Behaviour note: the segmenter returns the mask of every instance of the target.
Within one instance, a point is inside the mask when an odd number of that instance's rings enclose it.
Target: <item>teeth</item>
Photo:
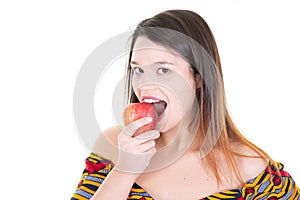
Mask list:
[[[154,103],[159,102],[159,100],[149,99],[144,99],[143,102],[150,103]]]

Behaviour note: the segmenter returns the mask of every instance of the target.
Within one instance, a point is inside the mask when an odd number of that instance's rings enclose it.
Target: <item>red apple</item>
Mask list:
[[[124,124],[126,126],[133,121],[137,120],[144,117],[150,117],[153,119],[152,120],[149,124],[145,125],[137,130],[133,135],[134,136],[136,136],[142,133],[147,131],[154,130],[157,122],[158,116],[157,112],[153,104],[149,103],[143,103],[132,103],[130,104],[125,108],[123,116]]]

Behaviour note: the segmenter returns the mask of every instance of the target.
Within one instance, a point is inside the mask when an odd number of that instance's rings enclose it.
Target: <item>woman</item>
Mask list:
[[[205,21],[196,13],[185,10],[169,10],[156,15],[139,23],[132,36],[127,71],[127,89],[129,102],[150,102],[154,104],[159,116],[155,130],[145,132],[138,136],[133,136],[137,129],[151,122],[152,118],[142,118],[131,123],[123,128],[115,127],[106,130],[103,134],[108,141],[118,148],[118,152],[106,153],[103,149],[103,137],[99,137],[95,144],[93,152],[86,160],[86,167],[83,173],[82,178],[72,199],[225,199],[300,199],[300,191],[291,177],[283,168],[282,164],[274,161],[265,152],[242,136],[230,118],[226,105],[223,84],[223,78],[220,60],[216,44],[213,35]]]

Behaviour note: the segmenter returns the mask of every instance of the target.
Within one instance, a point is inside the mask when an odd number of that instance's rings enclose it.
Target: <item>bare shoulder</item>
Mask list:
[[[232,146],[233,151],[246,156],[237,156],[235,157],[242,177],[244,181],[247,181],[254,178],[263,172],[266,168],[268,164],[269,160],[266,158],[262,158],[256,151],[249,147],[243,144],[237,143],[233,143]]]
[[[108,128],[105,130],[104,130],[103,134],[110,142],[116,146],[118,145],[118,141],[117,140],[118,136],[122,130],[121,129],[121,128],[117,126],[113,126],[113,127]]]
[[[120,127],[116,126],[114,126],[106,129],[101,133],[100,133],[95,142],[93,148],[93,152],[97,153],[101,155],[103,154],[103,149],[108,148],[116,147],[118,146],[118,142],[117,138],[121,131]]]

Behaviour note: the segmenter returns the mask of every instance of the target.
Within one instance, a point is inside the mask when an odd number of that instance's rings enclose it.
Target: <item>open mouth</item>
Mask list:
[[[160,116],[165,110],[167,106],[167,104],[164,100],[152,99],[143,99],[143,102],[145,102],[153,104],[155,108],[158,115],[159,118]]]
[[[162,113],[163,113],[167,106],[167,103],[165,101],[161,100],[159,101],[151,104],[155,105],[154,106],[158,115],[159,118]]]

